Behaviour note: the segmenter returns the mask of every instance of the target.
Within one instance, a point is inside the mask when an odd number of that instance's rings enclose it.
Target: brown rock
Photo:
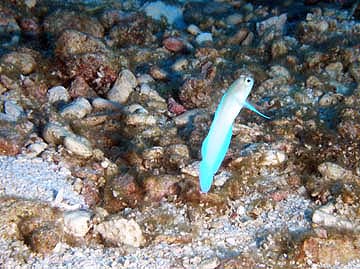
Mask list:
[[[125,47],[135,45],[142,45],[147,42],[151,42],[155,40],[155,38],[152,34],[151,29],[153,28],[152,21],[144,17],[139,15],[140,16],[135,16],[128,20],[120,22],[113,27],[111,29],[109,33],[109,38],[108,45],[114,46]]]
[[[177,38],[173,37],[169,37],[165,39],[164,38],[163,43],[164,47],[170,51],[174,52],[178,52],[184,49],[184,45],[183,41]]]
[[[216,68],[210,63],[203,65],[202,76],[203,77],[197,78],[192,77],[186,80],[180,89],[179,97],[182,103],[188,108],[207,107],[212,99],[210,98],[211,92],[211,85],[216,73]]]
[[[96,94],[89,86],[84,78],[80,76],[76,76],[74,80],[72,82],[69,91],[69,93],[72,98],[83,97],[94,97],[97,95]]]
[[[36,68],[37,64],[35,60],[31,55],[27,53],[16,52],[12,52],[7,54],[6,54],[1,58],[1,62],[6,63],[4,64],[9,64],[18,69],[22,74],[26,75],[31,73],[34,72],[35,68]]]
[[[79,12],[71,11],[58,10],[47,17],[44,22],[44,30],[56,36],[60,34],[65,30],[70,29],[79,31],[85,33],[89,34],[95,37],[102,38],[104,35],[104,28],[96,18],[88,16]]]
[[[359,240],[344,236],[334,238],[323,238],[311,237],[305,240],[302,245],[302,250],[305,260],[310,260],[313,262],[317,263],[333,265],[337,263],[344,264],[348,263],[352,260],[360,258],[360,253],[358,249]]]
[[[163,197],[167,197],[169,195],[174,195],[179,193],[179,188],[177,184],[180,180],[181,179],[177,177],[172,175],[162,175],[160,176],[151,176],[147,178],[144,179],[143,183],[146,194],[146,199],[150,200],[151,201],[160,201]]]
[[[104,202],[105,200],[104,208],[110,213],[114,213],[119,211],[126,207],[133,207],[137,205],[141,201],[143,196],[142,191],[137,183],[134,175],[127,173],[127,174],[115,176],[114,178],[108,180],[107,184],[105,187]]]
[[[102,41],[89,35],[73,30],[65,30],[56,43],[56,47],[55,52],[58,58],[63,62],[65,69],[70,78],[80,76],[94,89],[103,91],[107,90],[116,79],[120,64],[118,59],[106,46]]]

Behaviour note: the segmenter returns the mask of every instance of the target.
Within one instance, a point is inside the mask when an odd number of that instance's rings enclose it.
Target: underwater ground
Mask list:
[[[360,268],[360,1],[291,1],[255,1],[233,0],[199,1],[161,0],[155,1],[136,0],[112,1],[2,0],[0,7],[0,268],[262,268]],[[242,74],[252,75],[255,83],[248,100],[270,120],[243,108],[234,122],[230,147],[208,193],[200,193],[199,168],[201,145],[208,132],[217,106],[227,89]]]

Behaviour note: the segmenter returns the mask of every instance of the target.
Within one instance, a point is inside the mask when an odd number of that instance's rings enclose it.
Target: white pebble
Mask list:
[[[205,33],[200,33],[196,38],[196,42],[200,45],[206,42],[211,42],[213,41],[212,36],[212,34],[207,32],[203,32]]]
[[[64,231],[74,236],[80,237],[84,237],[90,229],[91,228],[90,223],[91,218],[92,214],[89,212],[85,210],[78,210],[74,211],[66,212],[64,214]]]
[[[63,143],[66,149],[67,149],[71,152],[82,157],[88,158],[88,157],[92,156],[93,152],[91,144],[86,138],[79,136],[73,135],[69,135],[71,136],[66,136]]]
[[[48,99],[50,103],[55,103],[61,101],[68,102],[70,98],[69,94],[67,89],[62,86],[55,86],[48,90],[47,95]]]

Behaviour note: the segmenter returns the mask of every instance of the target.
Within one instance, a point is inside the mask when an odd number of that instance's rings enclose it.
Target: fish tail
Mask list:
[[[200,163],[200,186],[201,192],[206,193],[210,190],[212,183],[214,175],[213,171],[212,171],[205,160],[202,160]]]

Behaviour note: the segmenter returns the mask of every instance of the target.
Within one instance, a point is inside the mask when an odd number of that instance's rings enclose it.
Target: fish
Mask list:
[[[254,84],[254,80],[252,76],[248,75],[239,75],[241,76],[232,83],[223,96],[217,108],[212,122],[209,131],[202,144],[201,151],[201,155],[202,159],[199,168],[199,173],[200,189],[202,193],[206,193],[210,190],[214,176],[220,167],[222,162],[224,159],[230,144],[232,135],[233,123],[242,108],[244,107],[254,112],[267,119],[271,119],[270,118],[256,109],[251,103],[246,100],[252,89]]]

